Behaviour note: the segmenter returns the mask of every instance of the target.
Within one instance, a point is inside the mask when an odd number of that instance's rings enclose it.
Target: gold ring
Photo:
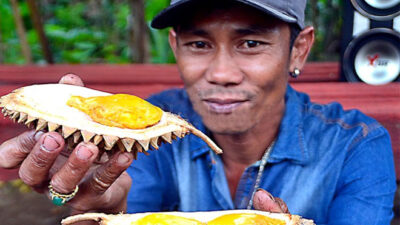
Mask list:
[[[48,186],[49,190],[50,197],[53,203],[54,204],[58,206],[62,206],[63,205],[67,202],[71,200],[77,193],[79,189],[78,185],[76,186],[74,191],[68,194],[65,194],[59,193],[54,190],[52,185],[51,184]]]

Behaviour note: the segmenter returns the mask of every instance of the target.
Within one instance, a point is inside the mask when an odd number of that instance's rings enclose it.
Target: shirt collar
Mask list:
[[[299,96],[297,92],[288,84],[285,96],[286,107],[284,116],[281,123],[277,140],[268,161],[270,163],[277,163],[284,160],[289,160],[297,164],[304,165],[311,161],[310,153],[304,140],[304,132],[302,119],[303,113],[302,98],[306,98],[308,102],[308,96]],[[196,158],[204,155],[210,152],[211,150],[206,143],[196,136],[192,135],[189,135],[191,146],[191,156],[192,160]],[[190,113],[184,116],[198,129],[210,137],[211,134],[202,122],[201,118],[191,107]],[[185,91],[185,96],[190,106],[192,106]]]
[[[285,113],[280,126],[278,136],[275,145],[271,154],[268,162],[272,163],[276,163],[285,160],[289,160],[297,164],[304,165],[311,161],[310,153],[304,140],[304,130],[302,116],[303,118],[303,106],[302,102],[305,100],[308,101],[308,96],[304,95],[300,95],[288,84],[285,98],[286,106]]]

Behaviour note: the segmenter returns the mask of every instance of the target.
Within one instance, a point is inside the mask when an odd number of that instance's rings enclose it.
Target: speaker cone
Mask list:
[[[382,85],[396,80],[400,80],[400,34],[392,30],[385,28],[377,28],[369,31],[351,41],[344,53],[343,62],[344,75],[348,81],[357,82],[363,82],[374,85]]]
[[[360,13],[369,18],[377,20],[386,20],[391,19],[395,17],[400,14],[400,0],[351,0],[351,1],[353,5]]]

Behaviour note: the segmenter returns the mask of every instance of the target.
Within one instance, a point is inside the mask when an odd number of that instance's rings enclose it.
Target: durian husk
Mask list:
[[[95,122],[87,115],[77,109],[70,107],[66,103],[71,96],[79,96],[86,97],[111,95],[112,94],[84,87],[62,84],[43,84],[39,85],[33,85],[20,88],[0,98],[0,106],[3,114],[18,123],[24,124],[39,131],[57,131],[65,138],[67,143],[71,148],[81,141],[92,142],[107,150],[117,149],[134,153],[135,157],[139,151],[145,153],[150,149],[157,150],[160,144],[164,142],[172,143],[175,138],[181,138],[190,133],[199,137],[207,143],[211,149],[219,155],[223,151],[207,136],[192,125],[177,115],[167,112],[163,112],[161,119],[158,123],[149,127],[142,129],[130,129],[106,126]]]
[[[285,221],[287,225],[316,225],[312,220],[304,219],[298,215],[294,215],[281,213],[271,213],[262,211],[254,210],[226,210],[224,211],[218,211],[196,212],[162,212],[162,214],[166,214],[184,217],[194,219],[207,224],[207,222],[212,220],[220,216],[228,214],[257,214],[266,216],[271,218]],[[76,215],[65,218],[62,222],[61,221],[62,225],[67,225],[83,221],[95,221],[102,225],[132,225],[137,220],[143,217],[152,214],[150,213],[122,214],[111,215],[100,213],[87,213],[85,214]]]

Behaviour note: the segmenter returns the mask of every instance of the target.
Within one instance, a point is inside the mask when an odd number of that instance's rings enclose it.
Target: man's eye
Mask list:
[[[257,47],[262,44],[260,43],[262,42],[250,40],[246,40],[244,43],[244,47],[248,48],[252,48]]]
[[[207,47],[207,44],[205,42],[201,41],[198,41],[190,43],[190,46],[195,48],[199,48],[202,49]]]

